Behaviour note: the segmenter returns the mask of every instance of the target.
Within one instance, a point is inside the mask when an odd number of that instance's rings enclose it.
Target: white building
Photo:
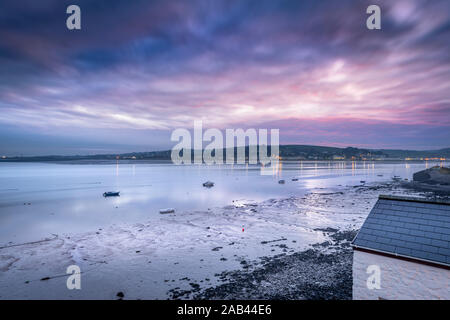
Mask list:
[[[352,244],[354,250],[353,263],[353,299],[450,299],[450,203],[413,198],[386,196],[381,196],[367,218]]]

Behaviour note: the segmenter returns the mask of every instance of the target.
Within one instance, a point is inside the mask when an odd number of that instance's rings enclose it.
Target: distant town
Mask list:
[[[303,145],[281,145],[279,148],[279,154],[282,160],[318,160],[341,161],[374,161],[378,160],[393,161],[405,160],[410,161],[436,160],[444,161],[450,158],[450,148],[435,150],[425,150],[421,151],[417,150],[373,149],[363,149],[351,147],[343,148],[321,146]],[[25,157],[17,156],[13,157],[1,156],[0,162],[22,162],[57,161],[96,160],[158,160],[162,161],[171,159],[171,150],[165,150],[163,151],[137,152],[129,153],[115,154],[80,155],[66,156],[51,155],[43,156],[29,156]],[[246,148],[246,155],[248,155],[248,145]],[[234,148],[234,152],[237,153],[237,148]],[[223,150],[225,155],[226,150]],[[270,146],[268,148],[270,153]]]

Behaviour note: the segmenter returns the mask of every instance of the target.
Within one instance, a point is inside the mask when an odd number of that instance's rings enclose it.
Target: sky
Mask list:
[[[138,0],[69,0],[1,0],[0,5],[0,155],[89,154],[160,150],[172,148],[176,143],[169,138],[175,128],[192,129],[195,120],[202,120],[204,128],[231,128],[280,129],[280,144],[305,144],[347,147],[413,149],[438,149],[450,146],[450,1],[422,1],[330,0],[312,1],[290,0],[168,0],[160,1]],[[373,3],[381,7],[381,30],[368,30],[366,8]],[[81,30],[68,30],[66,9],[71,3],[81,7]]]

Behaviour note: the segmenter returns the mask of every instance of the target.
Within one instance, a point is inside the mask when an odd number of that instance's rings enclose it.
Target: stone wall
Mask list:
[[[354,250],[353,263],[353,299],[357,300],[390,299],[441,299],[450,300],[450,270],[445,269],[379,255]],[[370,275],[366,272],[369,265],[378,265],[380,268],[380,289],[368,289],[367,284],[367,280]]]

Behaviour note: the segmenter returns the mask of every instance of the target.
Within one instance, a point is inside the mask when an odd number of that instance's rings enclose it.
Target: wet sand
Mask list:
[[[261,257],[259,263],[255,263],[250,272],[250,266],[246,262],[241,270],[228,271],[217,275],[224,283],[218,286],[202,290],[193,282],[191,291],[195,292],[194,299],[261,299],[278,300],[293,299],[297,300],[312,299],[330,299],[347,300],[352,298],[352,251],[350,243],[356,234],[356,230],[342,232],[331,228],[321,230],[331,239],[321,243],[314,244],[311,249],[291,254],[284,253],[271,257]],[[171,298],[181,298],[189,292],[173,290]]]
[[[59,235],[45,241],[0,248],[0,299],[245,299],[351,299],[351,266],[352,254],[349,244],[380,194],[433,196],[429,194],[411,191],[391,182],[364,185],[342,186],[330,189],[317,188],[303,196],[255,202],[237,199],[229,206],[201,211],[177,212],[171,215],[162,215],[148,223],[122,224],[82,234]],[[74,263],[81,268],[82,290],[68,290],[66,286],[66,268]],[[124,297],[116,296],[120,291]]]

